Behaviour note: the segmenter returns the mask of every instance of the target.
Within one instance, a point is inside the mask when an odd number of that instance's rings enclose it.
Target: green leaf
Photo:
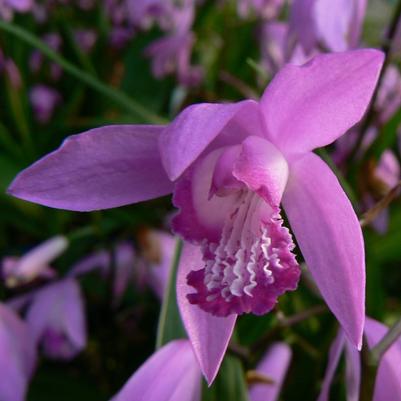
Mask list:
[[[174,339],[186,337],[186,333],[181,321],[176,298],[176,284],[177,270],[182,250],[182,241],[178,239],[176,246],[175,254],[173,259],[168,282],[164,295],[158,325],[156,345],[157,350],[165,344]]]
[[[224,400],[237,401],[248,401],[248,394],[244,371],[240,362],[237,358],[226,354],[226,356],[219,371],[219,373],[214,383],[208,388],[205,382],[204,384],[202,394],[202,401],[220,401]]]

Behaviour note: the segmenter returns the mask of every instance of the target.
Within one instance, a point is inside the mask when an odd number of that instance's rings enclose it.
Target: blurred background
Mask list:
[[[162,302],[174,305],[171,297],[166,300],[169,271],[177,242],[169,233],[169,222],[173,212],[170,197],[111,210],[88,213],[76,213],[52,209],[21,201],[6,194],[6,189],[18,172],[60,145],[66,137],[102,125],[120,123],[166,123],[187,105],[197,102],[233,101],[259,97],[276,72],[287,62],[302,64],[318,53],[365,47],[383,48],[388,54],[386,69],[367,117],[354,129],[334,144],[319,153],[336,171],[359,216],[368,218],[364,228],[367,257],[367,315],[391,325],[401,314],[401,203],[396,189],[400,179],[401,63],[401,31],[396,30],[401,4],[394,0],[369,0],[359,16],[345,10],[343,14],[332,13],[333,25],[340,26],[339,37],[332,39],[306,1],[199,0],[164,1],[114,0],[0,0],[0,255],[2,259],[0,290],[1,305],[17,314],[37,339],[38,361],[27,387],[26,401],[109,400],[154,350]],[[280,398],[284,400],[312,400],[317,398],[327,362],[328,351],[337,329],[337,323],[317,294],[309,277],[305,273],[297,292],[284,295],[274,312],[261,317],[243,316],[239,319],[233,344],[216,383],[209,390],[204,385],[203,400],[243,400],[242,393],[232,390],[240,381],[246,384],[244,372],[251,368],[272,341],[283,340],[292,346],[293,357]],[[343,365],[334,378],[333,400],[345,400]],[[384,197],[385,201],[374,216],[363,214]],[[69,315],[79,316],[78,328],[70,332],[68,320]],[[182,337],[182,330],[177,323],[173,337]],[[297,316],[294,324],[287,324],[287,318]],[[349,0],[349,8],[362,2]],[[1,374],[8,364],[0,362]]]

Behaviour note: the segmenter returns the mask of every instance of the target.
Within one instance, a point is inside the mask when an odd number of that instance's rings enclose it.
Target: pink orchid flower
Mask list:
[[[178,301],[184,322],[203,371],[209,381],[213,379],[223,356],[237,315],[246,312],[261,314],[268,312],[276,305],[278,295],[296,288],[300,273],[293,251],[295,244],[281,217],[281,202],[306,262],[326,302],[340,322],[354,346],[361,346],[364,322],[365,270],[363,238],[359,222],[350,202],[330,168],[311,151],[333,142],[361,119],[373,93],[383,61],[383,54],[375,50],[366,49],[341,53],[319,55],[304,66],[286,65],[274,78],[259,101],[247,100],[232,104],[196,104],[185,109],[168,126],[131,125],[102,127],[67,139],[59,149],[40,160],[18,175],[8,190],[14,196],[48,206],[79,211],[105,209],[147,200],[174,192],[173,201],[180,211],[173,221],[173,230],[186,240],[178,277]]]
[[[153,354],[133,375],[116,396],[111,401],[137,401],[141,400],[154,401],[170,401],[174,400],[185,401],[199,401],[201,397],[201,373],[189,340],[174,340],[169,343]],[[259,384],[252,386],[249,392],[249,401],[277,401],[291,358],[291,349],[286,343],[275,343],[269,349],[256,369],[256,371],[272,379],[275,383],[269,384]]]
[[[26,316],[26,320],[29,326],[32,338],[37,346],[41,344],[44,354],[49,358],[54,359],[69,360],[73,358],[85,348],[87,339],[85,314],[82,294],[78,283],[72,279],[67,279],[47,286],[43,289],[37,291],[34,294]]]
[[[241,17],[245,18],[249,15],[251,11],[255,12],[258,15],[268,19],[274,18],[278,15],[284,4],[284,0],[238,0],[238,13]]]
[[[38,277],[54,277],[55,273],[48,264],[51,262],[64,252],[68,246],[68,242],[66,238],[62,236],[55,236],[33,248],[20,258],[9,256],[5,257],[2,262],[2,275],[5,282],[8,287],[14,287],[20,285],[26,284]]]
[[[349,49],[356,48],[359,43],[365,11],[366,11],[367,0],[294,0],[291,10],[290,21],[290,31],[303,47],[307,53],[321,45],[331,51],[343,51]]]
[[[5,305],[0,303],[0,369],[1,373],[0,388],[0,399],[3,401],[25,401],[29,381],[33,374],[36,364],[36,353],[35,344],[30,334],[29,329],[25,322],[20,319],[20,317]]]
[[[347,387],[347,400],[352,401],[358,401],[359,397],[361,380],[361,354],[349,342],[346,338],[342,330],[340,330],[330,349],[329,360],[323,383],[321,392],[317,401],[329,401],[329,396],[331,383],[343,352],[345,350],[347,373],[346,381]],[[379,401],[396,400],[401,399],[401,340],[398,340],[389,348],[383,356],[380,362],[376,378],[372,401]],[[367,317],[365,327],[364,333],[366,337],[368,348],[372,348],[384,337],[388,330],[386,326],[375,320]]]

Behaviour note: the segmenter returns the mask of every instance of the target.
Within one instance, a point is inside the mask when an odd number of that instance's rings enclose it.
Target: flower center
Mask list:
[[[211,242],[205,239],[202,244],[204,268],[200,270],[191,272],[188,276],[188,284],[196,289],[196,293],[189,294],[188,298],[191,303],[197,304],[204,310],[218,316],[226,316],[233,313],[239,314],[246,312],[261,314],[268,312],[274,307],[278,296],[286,291],[295,289],[299,278],[299,267],[292,252],[294,244],[288,229],[282,226],[283,221],[277,207],[270,206],[255,193],[243,190],[224,223],[219,243]]]

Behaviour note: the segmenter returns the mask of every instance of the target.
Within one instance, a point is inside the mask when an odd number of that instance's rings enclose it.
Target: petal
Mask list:
[[[68,240],[62,236],[56,236],[49,239],[31,250],[19,259],[12,269],[7,269],[7,285],[12,286],[29,282],[31,280],[39,276],[48,274],[49,270],[49,263],[52,261],[65,251],[68,246]]]
[[[401,399],[401,383],[400,379],[401,375],[401,339],[398,339],[385,353],[381,360],[376,378],[373,401],[378,401],[397,400]],[[367,317],[366,319],[365,332],[369,348],[374,347],[384,336],[388,330],[386,326],[379,322]]]
[[[346,349],[346,387],[347,401],[358,401],[360,396],[361,374],[361,355],[359,351],[347,340],[345,345]]]
[[[165,292],[175,251],[176,243],[176,238],[170,234],[160,231],[154,230],[150,230],[148,234],[150,242],[151,240],[156,248],[154,250],[156,254],[154,260],[149,259],[151,263],[147,270],[147,276],[146,280],[157,296],[162,300]]]
[[[335,176],[327,165],[313,153],[309,153],[290,165],[290,178],[283,199],[284,208],[287,214],[291,226],[306,262],[328,306],[340,322],[352,344],[361,348],[365,306],[365,266],[363,237],[360,225],[351,204]]]
[[[52,358],[71,359],[86,346],[86,326],[82,294],[76,281],[72,279],[68,279],[48,286],[43,289],[38,291],[28,311],[26,319],[30,329],[32,337],[35,342],[46,341],[46,333],[50,331],[64,336],[65,342],[59,344],[59,348],[51,348],[51,352],[47,356]],[[47,348],[44,342],[45,350]]]
[[[242,144],[242,149],[238,160],[235,165],[233,173],[238,180],[242,181],[247,185],[249,189],[257,193],[270,204],[279,205],[288,179],[288,165],[284,157],[276,147],[268,141],[262,138],[254,136],[249,136]]]
[[[367,49],[348,52],[319,55],[303,66],[288,65],[279,72],[268,87],[262,97],[261,104],[264,114],[269,138],[285,155],[300,154],[331,143],[345,132],[361,119],[368,105],[375,87],[383,61],[383,53],[373,49]]]
[[[340,329],[337,335],[330,348],[329,356],[328,361],[328,365],[326,369],[321,391],[319,395],[318,401],[329,401],[330,389],[334,375],[339,363],[341,355],[344,349],[345,343],[345,339],[344,332]]]
[[[281,388],[291,360],[292,354],[291,348],[285,343],[274,343],[269,349],[256,369],[257,371],[274,380],[274,384],[258,384],[252,387],[249,392],[249,397],[250,401],[274,401],[278,399]]]
[[[209,153],[204,158],[199,160],[178,180],[174,190],[173,203],[179,210],[179,213],[175,215],[172,224],[173,230],[187,240],[199,242],[206,238],[211,241],[218,242],[220,238],[222,228],[227,217],[238,197],[236,193],[222,197],[218,196],[209,196],[211,192],[214,173],[220,157],[224,155],[224,151],[228,148],[220,148]]]
[[[334,1],[330,0],[317,0],[315,3],[314,11],[316,26],[320,38],[328,48],[330,51],[344,51],[348,49],[349,31],[354,21],[352,20],[354,15],[355,1],[351,0],[338,0]]]
[[[24,401],[26,394],[29,380],[33,373],[36,362],[36,349],[29,332],[28,327],[18,316],[3,304],[0,304],[0,370],[2,373],[2,378],[0,381],[0,399],[3,401]]]
[[[176,340],[167,344],[150,357],[134,374],[115,397],[111,401],[173,401],[177,400],[182,401],[199,401],[201,392],[201,375],[190,343],[186,340]]]
[[[192,270],[199,268],[203,265],[202,257],[200,248],[185,242],[180,261],[177,279],[177,300],[183,322],[197,358],[203,374],[210,385],[216,376],[223,358],[234,328],[236,319],[236,314],[225,318],[216,317],[210,314],[205,312],[195,305],[191,305],[187,299],[187,294],[192,293],[192,288],[188,286],[186,279],[188,273]]]
[[[163,164],[171,180],[176,180],[200,155],[219,134],[225,136],[223,131],[225,127],[231,126],[231,129],[227,130],[227,134],[234,143],[238,143],[246,136],[245,132],[248,133],[254,131],[253,135],[258,135],[261,131],[261,123],[258,103],[250,100],[240,102],[231,104],[217,104],[205,103],[192,105],[181,112],[171,124],[167,126],[160,136],[160,151]]]
[[[123,126],[107,126],[91,130],[82,134],[73,136],[64,141],[61,147],[43,158],[19,174],[9,188],[9,193],[19,198],[47,206],[64,209],[80,211],[89,211],[116,207],[146,200],[168,194],[172,191],[172,185],[169,181],[161,164],[157,144],[159,134],[163,128],[158,126],[146,126],[127,125]]]
[[[313,17],[313,9],[315,0],[294,0],[292,4],[289,23],[290,23],[290,35],[296,39],[296,41],[300,43],[306,53],[310,53],[313,49],[317,41],[315,21]]]

